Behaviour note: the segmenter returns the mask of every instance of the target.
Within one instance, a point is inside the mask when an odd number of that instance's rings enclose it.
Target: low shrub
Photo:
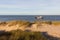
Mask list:
[[[13,31],[8,32],[8,34],[0,36],[0,40],[48,40],[40,32],[26,32],[21,30],[13,30]],[[11,35],[9,35],[10,33]],[[9,36],[8,35],[9,35]]]

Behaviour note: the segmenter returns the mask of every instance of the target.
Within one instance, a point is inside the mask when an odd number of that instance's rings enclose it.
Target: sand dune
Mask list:
[[[26,30],[37,31],[35,32],[39,31],[42,32],[46,32],[50,35],[55,37],[59,37],[60,39],[60,25],[56,25],[50,24],[52,25],[46,24],[42,24],[44,23],[40,24],[39,23],[39,27],[37,23],[33,24],[29,27],[30,26],[24,27],[26,26],[21,26],[21,27],[17,24],[10,26],[7,24],[3,25],[3,22],[1,26],[0,24],[0,30],[10,31],[20,29],[24,31]]]

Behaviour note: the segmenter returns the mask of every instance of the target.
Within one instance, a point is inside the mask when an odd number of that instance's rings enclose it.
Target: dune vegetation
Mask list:
[[[16,20],[17,21],[13,20],[15,21],[10,21],[6,22],[9,24],[6,25],[10,26],[19,25],[19,27],[24,26],[29,26],[31,23],[28,21]]]
[[[2,34],[0,34],[0,40],[48,40],[39,32],[27,32],[20,30],[12,30],[14,31],[6,32],[4,30]]]
[[[52,34],[52,32],[56,31],[57,32],[59,30],[53,27],[53,25],[59,25],[60,24],[60,21],[37,21],[37,20],[33,22],[29,22],[29,21],[23,21],[23,20],[13,20],[13,21],[0,22],[0,30],[2,30],[3,29],[3,31],[2,31],[3,33],[0,32],[0,40],[47,40],[47,38],[43,36],[40,31],[40,28],[41,28],[41,30],[43,33],[44,31],[48,30],[47,32]],[[56,30],[51,29],[52,28],[56,29]],[[51,32],[49,30],[52,30]],[[21,28],[23,29],[22,31]],[[59,27],[60,28],[60,27]],[[27,28],[27,29],[26,29]],[[6,30],[7,30],[7,31]],[[24,30],[24,31],[23,31]],[[30,30],[30,31],[29,31]],[[54,36],[55,36],[55,35]]]
[[[56,25],[60,25],[60,21],[52,21],[52,24]]]
[[[36,32],[28,31],[30,32],[19,30],[21,29],[17,30],[13,30],[12,28],[12,31],[1,31],[4,32],[0,34],[0,40],[47,40],[40,32]],[[21,26],[26,27],[30,27],[33,23],[34,25],[34,23],[27,21],[18,20],[16,21],[17,20],[13,21],[1,22],[0,25],[4,25],[4,26],[8,25],[8,27],[11,27],[12,25],[12,27],[16,25],[19,25],[19,27],[23,27]]]

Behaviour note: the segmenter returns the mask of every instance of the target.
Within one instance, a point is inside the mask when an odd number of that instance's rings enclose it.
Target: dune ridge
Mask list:
[[[1,22],[0,23],[0,32],[2,30],[6,31],[10,31],[19,29],[24,31],[29,30],[27,31],[32,31],[35,32],[33,31],[39,32],[37,31],[42,32],[46,32],[50,35],[55,37],[59,37],[60,39],[60,30],[59,32],[60,28],[60,22],[58,21],[59,22],[55,21],[36,21],[32,22],[19,20],[12,20],[14,21]]]

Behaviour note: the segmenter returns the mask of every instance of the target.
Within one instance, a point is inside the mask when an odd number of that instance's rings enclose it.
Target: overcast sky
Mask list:
[[[60,0],[0,0],[0,15],[4,14],[5,15],[50,15],[48,14],[53,15],[60,15]]]

